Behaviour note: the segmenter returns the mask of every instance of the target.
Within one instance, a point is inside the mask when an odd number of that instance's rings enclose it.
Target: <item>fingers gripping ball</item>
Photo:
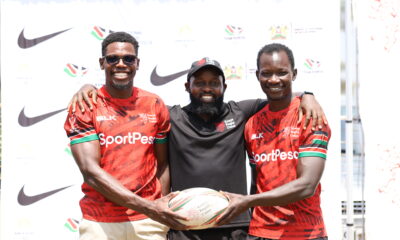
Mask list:
[[[170,209],[188,218],[188,221],[180,220],[181,223],[189,227],[189,229],[204,229],[208,228],[213,227],[218,216],[222,214],[228,205],[229,201],[224,195],[219,192],[212,189],[206,188],[191,188],[182,191],[176,196],[170,200],[168,205]]]

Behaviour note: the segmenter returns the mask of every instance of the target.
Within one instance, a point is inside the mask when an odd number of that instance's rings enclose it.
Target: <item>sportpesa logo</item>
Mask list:
[[[145,136],[138,132],[129,132],[128,135],[122,136],[105,136],[104,132],[99,134],[100,141],[100,145],[106,145],[106,149],[110,144],[135,144],[137,141],[142,144],[153,144],[154,142],[155,137],[151,136]]]
[[[276,150],[273,150],[269,153],[254,154],[254,152],[252,152],[253,158],[252,160],[255,162],[259,162],[259,161],[263,162],[267,161],[267,162],[271,161],[284,160],[289,160],[298,159],[299,154],[300,153],[296,151],[292,152],[293,151],[286,152],[282,152],[278,149],[274,149]]]

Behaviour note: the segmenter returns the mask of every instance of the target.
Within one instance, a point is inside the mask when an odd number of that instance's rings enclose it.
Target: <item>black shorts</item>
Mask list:
[[[171,240],[246,240],[247,237],[248,227],[234,227],[230,228],[215,228],[200,230],[194,230],[182,231],[170,230],[168,233],[168,239]]]
[[[273,240],[275,239],[263,238],[254,236],[248,235],[247,240]],[[328,237],[324,237],[320,238],[312,239],[313,240],[328,240]]]

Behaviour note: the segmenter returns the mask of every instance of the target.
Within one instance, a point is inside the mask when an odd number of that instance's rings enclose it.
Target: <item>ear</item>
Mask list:
[[[227,84],[225,83],[223,83],[224,90],[222,91],[225,92],[227,88]]]
[[[99,58],[99,62],[101,70],[104,70],[104,62],[105,58]]]
[[[257,71],[255,72],[257,80],[259,81],[259,70],[255,70]]]
[[[190,84],[187,80],[184,85],[185,85],[185,90],[190,93]]]
[[[297,76],[297,69],[294,69],[293,72],[293,76],[292,81],[296,81],[295,80]]]
[[[137,58],[136,63],[136,70],[139,70],[140,60],[141,59]]]

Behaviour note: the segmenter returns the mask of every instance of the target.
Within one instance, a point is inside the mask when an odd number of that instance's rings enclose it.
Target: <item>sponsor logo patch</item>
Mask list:
[[[123,136],[118,135],[116,136],[107,136],[103,133],[98,134],[100,141],[100,145],[105,145],[106,149],[110,144],[116,144],[120,145],[125,144],[136,144],[137,142],[143,144],[153,144],[155,139],[155,137],[151,136],[142,135],[142,133],[136,132],[129,132],[127,135]]]

